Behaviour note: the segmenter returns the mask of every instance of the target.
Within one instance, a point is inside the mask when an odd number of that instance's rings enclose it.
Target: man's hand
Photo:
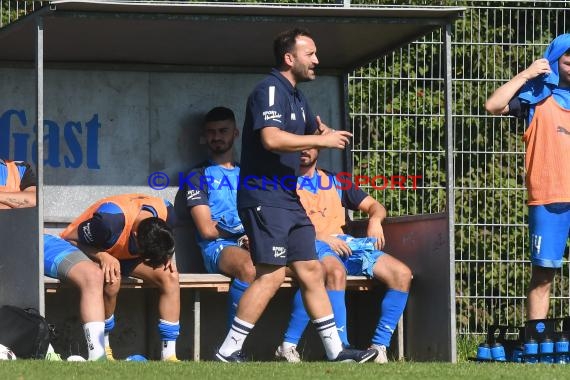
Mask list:
[[[112,284],[121,280],[120,263],[118,259],[106,252],[102,251],[103,252],[98,252],[95,256],[100,266],[104,273],[105,283],[109,283]]]
[[[379,250],[383,250],[385,243],[385,239],[382,225],[381,224],[378,220],[374,220],[370,219],[369,222],[367,229],[367,236],[370,237],[376,238],[377,240],[375,243],[375,248]]]
[[[328,148],[344,149],[350,142],[350,137],[354,136],[350,132],[341,130],[340,130],[331,130],[331,133],[326,133],[321,136],[321,143],[323,147]]]
[[[547,74],[551,71],[549,63],[546,58],[541,58],[534,61],[528,68],[524,70],[521,74],[527,81],[535,78],[542,74]]]
[[[249,239],[247,235],[242,235],[237,241],[239,247],[249,251]]]
[[[335,251],[338,255],[342,257],[346,257],[351,256],[352,252],[349,246],[345,241],[334,236],[326,235],[324,236],[318,236],[317,239],[323,241],[329,245],[333,251]]]

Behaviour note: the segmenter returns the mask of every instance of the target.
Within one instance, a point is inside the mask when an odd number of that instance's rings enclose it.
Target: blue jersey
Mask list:
[[[248,98],[242,140],[241,171],[241,182],[238,191],[238,208],[245,208],[263,205],[292,209],[297,209],[301,207],[299,203],[295,188],[300,160],[300,152],[281,153],[266,150],[261,141],[261,129],[268,127],[276,127],[284,131],[299,135],[314,134],[317,128],[316,118],[311,111],[303,93],[292,85],[278,70],[273,69],[270,74],[260,83],[256,87]]]
[[[119,206],[112,202],[108,202],[99,206],[92,218],[85,221],[80,224],[77,229],[79,243],[87,246],[91,246],[103,250],[111,248],[117,241],[125,226],[125,218],[123,213]],[[166,221],[169,226],[173,227],[175,222],[174,212],[172,204],[169,201],[163,200],[167,208],[168,216]],[[134,256],[138,256],[138,251],[135,238],[132,233],[129,239],[129,253]],[[143,205],[142,210],[151,212],[153,216],[158,217],[158,213],[153,207]]]
[[[230,234],[240,236],[244,234],[243,226],[237,212],[236,196],[240,174],[240,168],[237,164],[232,168],[226,168],[208,160],[195,168],[188,174],[189,182],[186,186],[186,193],[187,207],[190,208],[200,205],[207,205],[210,209],[212,220],[218,222],[218,228],[223,230]],[[198,243],[201,244],[207,242],[198,235]]]

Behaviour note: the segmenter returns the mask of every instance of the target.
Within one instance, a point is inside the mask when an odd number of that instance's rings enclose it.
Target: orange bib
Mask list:
[[[0,185],[0,192],[20,192],[20,186],[21,180],[20,176],[19,171],[15,163],[12,161],[4,160],[7,170],[7,176],[5,185]]]
[[[317,175],[320,176],[319,187],[316,193],[303,189],[298,188],[297,193],[304,208],[315,228],[317,234],[325,234],[330,235],[343,233],[342,228],[345,224],[345,211],[334,183],[328,175],[319,169],[317,169]]]
[[[129,253],[129,240],[132,230],[133,225],[141,210],[144,205],[153,207],[156,211],[160,219],[166,221],[167,215],[167,209],[163,199],[142,194],[123,194],[105,198],[100,200],[91,206],[71,223],[60,235],[64,239],[68,238],[73,230],[74,232],[81,223],[92,218],[97,209],[104,203],[114,203],[120,208],[125,218],[125,225],[120,235],[114,245],[105,251],[118,259],[130,259],[136,257]]]
[[[528,205],[540,205],[561,202],[570,202],[570,111],[563,108],[550,96],[543,101],[536,105],[532,121],[523,136],[523,140],[527,146],[525,162],[526,174],[526,183],[528,191]]]

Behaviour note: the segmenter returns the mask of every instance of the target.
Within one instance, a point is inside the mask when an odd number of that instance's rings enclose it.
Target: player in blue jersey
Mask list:
[[[91,206],[72,222],[61,234],[61,238],[46,236],[44,264],[46,275],[70,282],[79,288],[81,296],[80,305],[80,314],[87,327],[85,331],[89,349],[89,358],[95,360],[104,356],[113,360],[108,334],[114,327],[114,313],[122,276],[133,276],[155,284],[159,291],[159,319],[158,328],[162,344],[161,359],[169,361],[178,361],[176,354],[176,340],[179,334],[180,296],[178,274],[175,264],[172,260],[174,253],[174,237],[171,227],[174,223],[173,206],[166,200],[141,194],[123,194],[102,199]]]
[[[5,209],[32,207],[36,206],[36,177],[30,165],[21,161],[13,161],[0,159],[0,210]]]
[[[315,42],[307,30],[293,29],[281,33],[274,41],[274,53],[277,65],[265,79],[256,86],[248,99],[242,141],[241,172],[240,185],[238,189],[238,210],[250,243],[250,251],[255,265],[257,277],[241,297],[236,316],[224,341],[216,354],[216,360],[227,362],[241,362],[245,360],[241,351],[244,341],[284,280],[287,266],[293,271],[299,281],[305,303],[323,343],[328,359],[332,361],[350,361],[363,362],[373,359],[378,353],[374,350],[360,351],[343,348],[336,328],[333,314],[322,279],[323,274],[314,247],[315,231],[296,195],[296,187],[300,151],[313,147],[344,149],[349,141],[350,133],[346,131],[333,131],[314,116],[303,93],[297,87],[298,83],[315,79],[315,68],[318,64]]]
[[[386,210],[382,205],[362,190],[352,183],[339,181],[335,174],[317,168],[318,149],[309,149],[301,152],[301,169],[297,191],[304,207],[316,230],[316,251],[323,266],[327,291],[333,307],[336,322],[343,344],[349,345],[346,327],[346,314],[345,299],[346,275],[365,276],[376,279],[385,284],[388,288],[380,306],[381,311],[377,326],[371,341],[371,347],[379,352],[374,362],[387,363],[386,347],[389,347],[393,333],[406,305],[412,277],[411,271],[405,264],[381,250],[385,242],[382,223],[386,216]],[[296,347],[309,320],[300,296],[296,293],[290,320],[283,344],[276,350],[276,357],[291,362],[301,361]],[[342,228],[345,224],[345,208],[362,211],[368,215],[367,238],[355,238],[344,234]]]
[[[236,196],[240,172],[238,164],[233,160],[234,142],[239,135],[233,111],[224,107],[216,107],[209,111],[204,118],[203,131],[209,153],[210,159],[193,168],[186,177],[188,181],[183,190],[186,194],[187,206],[197,230],[197,240],[201,250],[205,267],[208,273],[221,273],[233,278],[229,291],[228,304],[228,328],[233,320],[241,296],[255,277],[255,270],[247,246],[248,241],[237,211]]]

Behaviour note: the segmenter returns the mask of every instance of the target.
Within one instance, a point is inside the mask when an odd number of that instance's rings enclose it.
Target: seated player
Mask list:
[[[402,262],[380,250],[384,245],[384,236],[381,224],[386,215],[386,211],[382,205],[363,191],[353,185],[349,189],[341,190],[349,186],[345,183],[340,183],[334,174],[316,168],[318,153],[318,149],[310,149],[301,152],[301,166],[297,192],[304,207],[316,230],[316,250],[324,270],[326,287],[333,309],[337,328],[344,345],[349,345],[346,328],[346,314],[345,299],[346,275],[362,275],[376,279],[385,284],[388,289],[380,305],[381,313],[370,347],[379,352],[374,362],[383,363],[387,362],[386,348],[390,345],[391,337],[404,310],[407,300],[412,277],[410,269]],[[294,298],[292,314],[283,342],[276,350],[276,358],[298,363],[300,359],[296,347],[309,321],[308,316],[298,291]],[[342,227],[345,223],[345,208],[366,212],[369,218],[366,238],[356,238],[343,234]]]
[[[186,192],[187,207],[198,232],[197,240],[201,250],[205,267],[208,273],[221,273],[233,278],[229,291],[228,304],[228,329],[234,319],[239,301],[244,291],[255,278],[255,270],[247,246],[247,238],[237,212],[236,197],[240,168],[233,160],[233,143],[239,135],[234,114],[230,109],[223,107],[215,107],[206,114],[203,126],[203,131],[210,157],[211,158],[191,170],[187,177],[189,181],[181,191]]]
[[[78,288],[80,297],[79,306],[79,313],[82,321],[87,347],[88,357],[90,361],[107,359],[105,349],[104,341],[105,311],[103,297],[104,279],[103,272],[100,266],[92,260],[76,246],[59,237],[44,234],[44,274],[49,277],[58,279],[63,282],[67,282]]]
[[[164,199],[141,194],[123,194],[101,199],[91,206],[77,218],[61,233],[61,237],[76,246],[102,269],[104,280],[103,288],[105,345],[108,359],[113,360],[112,352],[109,342],[109,333],[115,325],[114,314],[117,297],[121,284],[121,276],[132,276],[154,284],[159,290],[158,310],[159,318],[158,328],[162,344],[161,359],[167,361],[178,361],[176,354],[176,340],[179,334],[180,297],[178,272],[174,261],[174,237],[171,227],[174,223],[174,213],[172,205]],[[69,255],[77,253],[68,250]],[[56,255],[58,261],[62,259]]]
[[[21,161],[15,161],[5,160],[0,158],[0,210],[5,209],[32,207],[36,206],[36,177],[29,164]]]

